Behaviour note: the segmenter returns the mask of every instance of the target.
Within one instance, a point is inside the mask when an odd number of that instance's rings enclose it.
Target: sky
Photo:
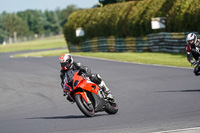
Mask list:
[[[44,11],[45,9],[55,11],[57,7],[58,8],[62,9],[65,8],[70,5],[75,5],[79,8],[90,8],[97,4],[100,1],[98,0],[0,0],[0,13],[3,13],[1,12],[6,11],[8,13],[12,13],[20,11],[24,11],[28,9],[30,9],[35,10],[35,9]]]

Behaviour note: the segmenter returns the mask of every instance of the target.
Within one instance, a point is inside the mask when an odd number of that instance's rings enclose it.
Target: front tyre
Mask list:
[[[118,111],[118,106],[116,102],[110,102],[108,103],[107,103],[105,111],[106,112],[109,114],[116,114]]]
[[[88,104],[80,94],[77,94],[77,96],[76,94],[74,98],[77,105],[83,114],[88,117],[93,117],[95,113],[94,108],[92,104]]]

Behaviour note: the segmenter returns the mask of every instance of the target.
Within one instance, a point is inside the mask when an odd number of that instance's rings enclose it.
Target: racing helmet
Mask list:
[[[62,54],[59,59],[61,66],[62,70],[69,70],[71,67],[72,66],[73,60],[72,56],[69,54]]]
[[[196,44],[197,42],[197,38],[196,34],[192,33],[189,33],[186,38],[186,40],[187,44],[192,45]]]

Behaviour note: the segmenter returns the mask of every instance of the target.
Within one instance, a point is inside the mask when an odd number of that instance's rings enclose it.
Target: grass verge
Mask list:
[[[87,53],[84,52],[80,53],[72,53],[72,55],[86,56],[91,57],[95,57],[120,61],[132,62],[137,63],[152,64],[165,65],[183,67],[191,67],[187,60],[186,59],[186,53],[149,53],[151,52],[145,53],[127,53],[129,52],[124,53],[96,52],[98,53],[91,52]],[[30,41],[26,42],[11,44],[7,44],[6,46],[0,45],[0,52],[25,51],[23,50],[37,50],[48,49],[66,47],[66,43],[63,34],[59,36],[49,37],[47,38]],[[13,57],[33,57],[54,56],[58,56],[64,53],[70,52],[66,49],[61,49],[59,50],[47,50],[38,52],[34,52],[21,54],[13,55]]]
[[[67,47],[66,41],[64,39],[63,35],[59,35],[59,36],[48,37],[43,39],[40,39],[24,42],[9,44],[4,45],[6,46],[0,45],[0,53],[11,52],[16,51],[33,50],[47,49],[56,48]]]
[[[186,58],[186,54],[180,53],[149,53],[151,52],[145,53],[113,53],[99,52],[95,53],[91,52],[88,53],[82,52],[78,53],[72,53],[72,55],[91,57],[96,57],[101,58],[114,60],[118,61],[122,61],[138,63],[151,64],[166,65],[170,66],[187,67],[191,67]],[[64,53],[68,53],[68,50],[66,49],[63,49],[59,50],[52,50],[29,53],[19,54],[12,56],[15,57],[35,57],[52,56],[58,56],[63,54]]]
[[[186,54],[182,53],[153,53],[149,52],[141,53],[103,53],[99,52],[101,53],[72,53],[72,55],[76,55],[92,57],[97,57],[101,58],[114,60],[121,61],[131,62],[138,63],[150,64],[167,65],[171,66],[186,67],[191,67],[190,63],[188,62],[186,58]]]

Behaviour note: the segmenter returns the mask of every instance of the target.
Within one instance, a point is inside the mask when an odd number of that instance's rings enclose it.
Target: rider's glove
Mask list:
[[[190,62],[193,67],[197,62],[192,60]]]

